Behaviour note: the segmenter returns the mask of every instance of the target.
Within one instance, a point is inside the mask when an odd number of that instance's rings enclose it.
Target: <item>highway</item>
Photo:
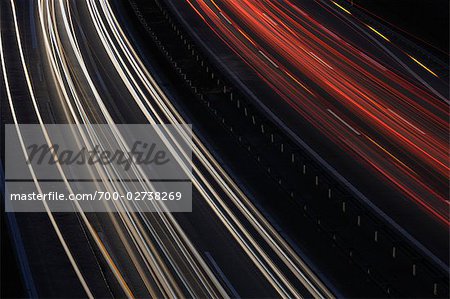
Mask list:
[[[448,86],[446,81],[412,54],[406,52],[378,30],[354,17],[348,9],[334,1],[306,1],[301,3],[292,1],[218,1],[214,0],[184,2],[170,1],[184,19],[198,30],[199,38],[238,79],[290,130],[312,148],[361,193],[424,244],[448,265],[448,171],[448,117]],[[229,50],[220,49],[224,43]]]
[[[23,154],[27,156],[21,132],[21,123],[34,123],[40,125],[48,144],[52,142],[45,125],[51,123],[66,123],[84,125],[86,129],[73,133],[73,138],[89,147],[100,139],[93,127],[94,124],[108,124],[111,130],[103,132],[109,141],[125,149],[124,135],[116,128],[119,123],[173,124],[176,128],[176,136],[169,130],[159,132],[181,162],[189,160],[176,138],[190,144],[193,150],[193,163],[183,166],[194,187],[193,212],[175,216],[163,210],[157,213],[131,212],[130,202],[119,203],[110,213],[85,213],[77,203],[73,206],[76,216],[71,226],[57,213],[53,213],[44,202],[44,208],[58,245],[62,250],[66,264],[70,265],[72,275],[68,275],[73,289],[52,288],[50,278],[58,276],[63,266],[47,264],[48,269],[34,268],[35,280],[42,283],[37,293],[44,297],[82,296],[87,297],[206,297],[211,298],[243,296],[297,298],[305,297],[330,298],[333,294],[283,238],[228,175],[195,133],[191,137],[182,128],[185,121],[144,65],[117,20],[110,3],[106,0],[66,1],[41,0],[29,2],[10,0],[1,3],[2,32],[0,39],[2,78],[7,97],[2,101],[21,141]],[[102,178],[97,189],[108,191],[132,191],[153,190],[153,186],[143,179],[142,169],[135,165],[132,172],[142,180],[137,184],[111,180],[118,171],[111,166],[96,166],[91,171]],[[220,259],[233,259],[233,277],[227,277],[214,260],[222,255]],[[55,166],[67,191],[73,192],[75,187],[60,165]],[[29,170],[37,191],[44,192],[52,190],[39,182],[39,174],[30,165]],[[206,251],[199,251],[199,245],[190,241],[193,234],[200,235]],[[184,227],[179,224],[182,218],[191,223],[202,222],[204,226]],[[73,233],[77,228],[76,222],[85,235],[80,242]],[[92,271],[92,261],[99,267]],[[30,230],[22,233],[30,238]],[[21,214],[22,223],[28,221]],[[239,280],[239,287],[233,286]]]
[[[425,88],[418,86],[397,73],[387,68],[325,28],[292,2],[280,2],[263,1],[259,3],[245,2],[239,5],[226,1],[218,2],[221,6],[214,1],[197,1],[194,6],[205,20],[258,74],[268,84],[295,110],[335,143],[354,153],[355,158],[371,166],[410,198],[448,225],[447,213],[448,207],[446,184],[448,169],[445,161],[448,155],[447,136],[448,105]],[[389,41],[382,34],[381,39]]]

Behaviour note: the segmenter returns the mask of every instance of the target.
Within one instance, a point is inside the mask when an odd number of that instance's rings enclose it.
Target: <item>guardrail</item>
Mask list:
[[[291,138],[252,97],[214,56],[180,17],[173,8],[159,1],[128,0],[141,24],[178,76],[196,97],[210,112],[229,134],[244,148],[250,153],[266,175],[271,177],[290,198],[301,208],[302,214],[315,224],[319,233],[325,236],[354,263],[358,265],[363,272],[389,296],[409,295],[428,297],[448,297],[448,273],[400,232],[371,206],[359,198],[313,155]]]

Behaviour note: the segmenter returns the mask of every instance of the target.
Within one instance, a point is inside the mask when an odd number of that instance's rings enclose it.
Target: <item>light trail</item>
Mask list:
[[[288,268],[292,271],[307,288],[318,294],[327,294],[326,289],[305,264],[270,225],[232,181],[200,142],[198,138],[194,136],[195,151],[202,163],[202,170],[194,165],[194,183],[220,220],[267,279],[283,297],[302,297],[272,261],[270,255],[274,254],[280,257]],[[149,220],[149,215],[129,213],[127,207],[115,208],[127,211],[119,214],[121,225],[111,217],[114,227],[147,289],[154,297],[158,291],[170,297],[182,297],[182,292],[178,287],[172,276],[172,271],[179,277],[191,296],[227,297],[226,293],[200,255],[171,214],[157,213]],[[68,119],[78,124],[87,124],[87,132],[73,132],[81,134],[81,140],[76,141],[88,145],[100,139],[91,124],[105,121],[111,125],[112,140],[123,146],[123,139],[115,127],[111,116],[103,101],[91,76],[92,71],[86,65],[86,59],[89,55],[79,43],[77,30],[71,13],[73,4],[68,1],[40,0],[38,4],[40,29],[43,36],[45,54],[49,62],[54,85]],[[107,2],[95,2],[86,2],[94,25],[103,45],[124,84],[151,123],[163,123],[165,117],[174,122],[184,122],[149,74],[130,45],[118,24]],[[80,207],[78,211],[101,252],[127,297],[134,297],[133,292],[121,273],[122,269],[114,263],[109,253]],[[220,194],[225,192],[273,250],[270,254],[259,244],[227,205]],[[143,190],[151,190],[151,186],[134,186],[107,183],[118,171],[108,168],[95,168],[106,183],[98,188],[109,190],[129,190],[134,187]],[[185,261],[196,276],[185,277],[187,271],[180,267]],[[58,169],[68,190],[73,191],[63,171],[58,164]],[[147,271],[153,274],[159,290],[154,290],[153,285],[147,278]],[[164,242],[169,238],[178,252],[170,251]],[[156,98],[159,107],[164,113],[158,112],[148,99]],[[156,252],[161,251],[170,264],[168,268]],[[51,141],[41,118],[40,123],[49,145]],[[212,186],[210,176],[216,180],[222,190]],[[163,221],[158,230],[152,227],[156,221]],[[40,112],[36,101],[35,109],[36,115],[40,118]],[[197,293],[199,286],[203,287],[205,293]],[[138,87],[143,83],[146,87],[145,92]],[[144,268],[138,264],[141,258],[144,262]],[[94,100],[87,107],[87,98]],[[153,244],[152,238],[157,241],[157,249]],[[188,138],[185,132],[180,130],[180,134]],[[167,231],[160,231],[161,227],[165,227]],[[138,175],[140,169],[133,169]],[[179,258],[185,259],[181,264]],[[120,228],[123,224],[125,231]],[[147,234],[151,232],[151,238]]]
[[[333,1],[331,2],[345,12],[351,15],[351,12],[339,4]]]
[[[448,213],[448,201],[446,188],[449,169],[447,161],[449,152],[448,145],[448,105],[414,82],[365,54],[328,28],[303,11],[299,4],[292,1],[238,1],[224,0],[212,6],[208,0],[188,0],[189,4],[211,30],[246,63],[294,110],[332,142],[348,153],[355,156],[355,161],[363,161],[360,165],[377,173],[379,177],[427,210],[444,224],[449,226]],[[360,140],[344,131],[335,129],[336,118],[325,109],[331,109],[340,115],[350,115],[353,124],[352,128],[378,142],[382,147],[378,147],[367,139]],[[273,69],[273,64],[258,55],[261,49],[270,55],[271,59],[284,73]],[[397,156],[402,155],[404,167],[389,156],[382,148]],[[218,16],[218,9],[226,14],[234,26],[224,22]],[[306,89],[296,83],[306,77],[312,83]],[[278,24],[276,29],[271,22]],[[306,91],[311,90],[315,97]],[[396,115],[405,115],[401,119]]]
[[[331,110],[329,109],[326,110],[330,113],[346,126],[348,128],[356,134],[360,136],[362,134],[359,132],[355,129],[349,124],[335,113]]]
[[[144,71],[140,69],[136,70],[135,68],[135,71],[139,74],[143,74],[144,72],[147,77],[143,77],[144,82],[149,82],[149,77],[153,83],[150,85],[147,83],[148,89],[149,87],[149,92],[153,93],[155,89],[157,90],[160,95],[158,98],[158,96],[154,96],[156,100],[157,99],[161,97],[165,100],[165,103],[158,101],[158,103],[161,103],[163,111],[168,111],[166,105],[170,105],[170,101],[165,97],[157,85],[155,85],[154,81],[148,73],[147,73],[144,68]],[[125,37],[125,43],[132,51],[134,56],[130,56],[130,51],[126,48],[125,47],[124,52],[128,54],[129,59],[131,60],[132,64],[142,68],[142,63],[136,58],[137,56],[132,48],[133,47],[129,47],[130,43]],[[171,117],[171,123],[176,123],[180,122],[180,119],[172,118],[174,117],[169,115],[171,114],[165,114],[169,116],[166,117]],[[144,112],[144,114],[148,116],[150,122],[151,122],[155,121],[151,119],[151,114],[153,113],[149,113],[146,109],[142,111]],[[135,99],[138,101],[138,106],[141,107],[145,107],[139,99]],[[207,160],[203,157],[203,159],[200,155],[199,160],[206,163]],[[116,61],[120,61],[123,59],[119,58],[113,58],[113,56],[111,60]],[[150,104],[149,105],[148,100],[144,99],[149,107],[150,109],[154,110]],[[123,42],[114,43],[123,46]],[[198,138],[196,138],[194,134],[194,139],[197,143],[198,142]],[[199,150],[195,149],[195,143],[194,145],[194,152],[196,152]],[[122,35],[123,34],[120,28],[119,27],[119,31]],[[139,61],[138,65],[137,63],[136,65],[135,59]],[[105,3],[105,7],[107,3],[108,2],[102,2],[100,3]],[[228,187],[224,187],[225,191]],[[140,86],[135,87],[138,89],[139,87]],[[181,121],[182,124],[185,121]],[[194,171],[195,169],[195,164],[194,166]],[[201,173],[199,173],[200,177]],[[222,185],[223,187],[223,182]]]
[[[171,290],[168,286],[172,285],[173,288],[175,283],[168,283],[167,279],[164,283],[164,277],[170,272],[166,269],[163,271],[160,267],[157,276],[163,279],[163,283],[160,284],[161,287],[165,289],[167,294],[172,294],[173,297],[174,295]],[[88,80],[90,80],[89,74],[87,71],[82,58],[80,54],[74,56],[76,56],[79,64],[85,69],[84,73]],[[137,227],[132,220],[131,228],[128,224],[127,230],[132,232],[132,233],[141,235],[141,233],[137,233]],[[72,37],[72,41],[71,45],[74,50],[79,52],[79,46],[75,42],[74,38]],[[78,99],[78,108],[81,115],[86,115],[83,108],[81,104]],[[99,103],[102,111],[106,112],[106,109],[100,101],[100,97],[96,97]],[[71,81],[69,72],[64,72],[65,76],[68,81]],[[66,19],[65,26],[67,32],[72,31],[69,28],[67,20]],[[104,114],[105,117],[111,121],[109,114]],[[92,84],[88,84],[91,88],[95,88],[91,80]],[[94,94],[98,94],[97,90],[93,90]],[[88,124],[90,123],[88,119],[84,119]],[[65,15],[64,11],[62,11],[62,15]],[[142,246],[143,241],[139,242]],[[58,52],[59,48],[60,47],[56,47]],[[178,295],[180,295],[180,291],[178,291]],[[75,120],[78,117],[74,116]],[[73,109],[70,110],[74,113]],[[74,97],[77,98],[77,96]],[[129,222],[129,220],[126,221]],[[148,252],[148,247],[147,250]]]
[[[381,37],[385,40],[389,42],[390,42],[390,39],[388,38],[377,30],[371,26],[367,25],[366,25],[369,29],[376,33],[377,35]]]
[[[439,76],[429,68],[415,58],[409,55],[407,56],[409,57],[415,62],[430,73],[434,76],[438,78],[439,78]]]
[[[91,233],[94,235],[94,238],[102,251],[112,270],[120,284],[124,289],[128,297],[134,297],[122,276],[119,272],[118,268],[110,261],[112,261],[104,246],[99,239],[95,231],[89,225]],[[49,30],[52,34],[52,41],[55,42],[58,40],[53,24],[54,13],[50,13],[51,6],[46,2]],[[45,29],[45,19],[43,11],[44,11],[43,7],[44,3],[42,2],[39,8],[41,20],[42,32],[48,32]],[[77,99],[77,95],[72,80],[66,76],[67,81],[70,87],[71,93]],[[63,67],[63,73],[66,74],[68,73],[68,68],[61,56],[58,56]],[[58,83],[63,81],[60,74],[58,69],[56,69],[55,74],[59,78]],[[61,55],[59,52],[61,43],[57,43],[54,50]],[[46,42],[47,48],[51,48],[48,45],[48,40],[44,33],[44,38]],[[89,147],[90,143],[86,141],[88,140],[86,136],[84,136],[84,141]],[[65,95],[68,93],[65,90],[64,85],[61,85]],[[73,117],[78,125],[80,121],[77,121],[77,117]],[[58,63],[52,61],[51,65],[54,66]],[[71,111],[74,113],[74,111],[71,105],[69,105]],[[108,178],[104,178],[104,182],[109,182]],[[84,121],[86,121],[86,115],[82,114],[84,117]],[[48,57],[53,57],[50,53]],[[66,186],[68,183],[65,178]],[[109,185],[110,190],[113,188]],[[81,209],[78,210],[82,213]],[[67,97],[63,99],[69,99]]]
[[[70,250],[52,213],[49,208],[47,203],[44,200],[43,203],[45,210],[61,244],[86,294],[90,298],[94,298],[92,293],[73,256]],[[6,66],[3,51],[3,39],[0,31],[0,52],[3,78],[7,94],[9,107],[10,107],[16,130],[24,157],[28,160],[28,156],[25,145],[20,129],[17,116],[10,89]],[[14,0],[10,2],[14,24],[15,34],[23,70],[26,77],[27,85],[31,96],[33,100],[34,107],[36,107],[34,97],[34,93],[31,87],[31,84],[26,65],[24,59],[20,36],[16,14],[15,4]],[[33,168],[29,163],[28,168],[32,177],[37,190],[42,194],[42,190]]]

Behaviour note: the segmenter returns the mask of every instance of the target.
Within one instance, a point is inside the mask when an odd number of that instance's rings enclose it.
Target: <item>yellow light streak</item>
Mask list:
[[[439,78],[439,76],[426,66],[422,63],[413,57],[408,54],[407,53],[408,57],[409,57],[415,62],[430,73],[436,77]]]
[[[390,40],[384,35],[378,31],[374,28],[368,25],[366,25],[366,26],[378,35],[387,41],[390,42]]]
[[[339,4],[333,1],[332,2],[332,3],[347,13],[351,15],[352,13],[348,10]]]

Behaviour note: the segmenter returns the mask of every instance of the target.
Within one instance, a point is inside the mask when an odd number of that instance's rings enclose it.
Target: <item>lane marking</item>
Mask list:
[[[427,134],[413,124],[395,112],[389,108],[388,109],[391,113],[395,115],[403,121],[411,126],[424,135]]]
[[[210,252],[209,251],[205,251],[204,253],[214,268],[221,278],[232,294],[233,296],[231,297],[236,298],[241,298],[229,280],[223,272],[220,267],[212,256]]]
[[[314,58],[324,65],[331,69],[333,69],[333,67],[332,67],[316,55],[312,52],[308,52],[312,55],[313,55]]]
[[[260,50],[259,49],[259,53],[267,59],[274,67],[279,68],[279,66],[271,59],[263,52]]]
[[[271,18],[265,13],[263,13],[264,17],[271,23],[272,23],[273,26],[278,26],[278,24]]]
[[[356,134],[360,136],[362,134],[359,132],[355,129],[349,124],[340,117],[335,113],[332,110],[328,109],[326,110],[330,113],[340,121],[351,130]]]
[[[232,23],[220,10],[219,13],[231,26],[232,24]]]

